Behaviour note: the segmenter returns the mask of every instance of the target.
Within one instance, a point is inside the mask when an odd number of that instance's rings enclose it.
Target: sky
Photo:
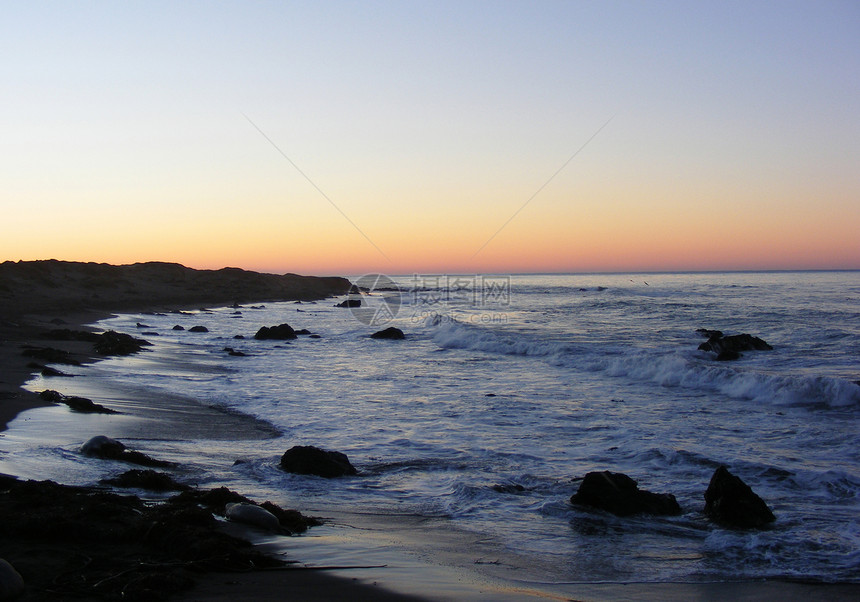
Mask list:
[[[153,2],[3,2],[0,46],[0,260],[49,259],[108,262],[173,261],[197,268],[239,267],[277,273],[339,274],[486,273],[860,268],[860,5],[856,1],[630,2],[605,1]]]

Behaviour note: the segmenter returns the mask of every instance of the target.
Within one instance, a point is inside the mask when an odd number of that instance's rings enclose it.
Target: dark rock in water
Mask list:
[[[80,362],[72,358],[70,353],[63,350],[47,347],[26,347],[22,353],[23,356],[30,357],[52,363],[56,363],[79,366]]]
[[[240,334],[238,334],[234,336],[233,339],[240,340],[244,340],[245,338],[245,336]]]
[[[118,414],[119,412],[106,407],[100,404],[96,404],[92,400],[82,397],[72,396],[70,397],[62,397],[59,401],[68,406],[71,410],[82,413]]]
[[[665,515],[677,515],[682,512],[673,494],[660,494],[638,489],[637,482],[624,473],[602,472],[591,472],[586,475],[575,494],[571,498],[570,503],[598,508],[619,516],[628,516],[638,514]]]
[[[298,329],[300,330],[296,330],[295,333],[297,335],[309,335],[312,333],[307,329]]]
[[[314,475],[329,478],[356,475],[357,471],[350,463],[347,456],[340,452],[324,450],[313,446],[294,446],[284,453],[280,461],[280,466],[284,471],[297,474]]]
[[[47,366],[43,366],[41,370],[41,375],[47,377],[69,377],[73,376],[51,367]]]
[[[738,359],[742,357],[740,353],[736,351],[730,350],[723,350],[718,353],[716,357],[716,361],[733,361]]]
[[[712,334],[707,341],[699,345],[698,350],[709,351],[716,353],[718,361],[726,361],[740,358],[743,351],[762,350],[772,350],[773,347],[760,338],[745,333],[743,334],[725,336],[719,331],[705,331]]]
[[[246,354],[244,352],[238,351],[231,347],[226,347],[225,346],[224,351],[228,353],[228,355],[236,357],[246,357]]]
[[[192,327],[188,329],[189,332],[200,333],[204,333],[209,332],[208,328],[204,327],[206,326],[197,325]]]
[[[712,330],[700,328],[695,331],[705,338],[721,338],[723,335],[722,331],[716,330]]]
[[[342,302],[335,305],[335,307],[344,308],[356,308],[361,307],[361,299],[347,299]]]
[[[295,332],[288,324],[284,323],[277,326],[260,328],[254,336],[255,339],[262,340],[289,340],[298,338]]]
[[[404,339],[405,337],[404,333],[399,329],[395,327],[389,327],[385,329],[372,334],[370,338],[379,339],[388,339],[397,340]]]
[[[172,329],[172,330],[179,331],[184,331],[185,329],[183,326],[179,325],[175,325]]]
[[[139,322],[135,324],[138,329],[148,329],[153,327]]]
[[[139,465],[153,467],[171,467],[176,465],[173,463],[152,458],[140,452],[127,449],[124,444],[116,440],[103,435],[99,435],[92,438],[82,445],[80,450],[83,455],[100,458],[118,460]]]
[[[82,454],[92,457],[113,458],[123,453],[126,449],[125,445],[118,441],[109,437],[103,435],[99,435],[92,438],[83,444],[80,450]]]
[[[322,337],[318,334],[312,334],[308,335],[308,337],[314,339],[318,339]]]
[[[144,346],[149,346],[152,344],[142,339],[138,339],[126,334],[113,331],[108,331],[99,335],[99,340],[95,342],[94,348],[96,352],[102,355],[129,355],[141,351]]]
[[[705,513],[714,521],[725,526],[743,529],[762,528],[775,520],[775,516],[765,502],[745,483],[738,477],[730,473],[725,466],[720,466],[714,473],[705,494]]]
[[[177,482],[168,474],[150,470],[133,469],[123,473],[117,477],[109,479],[103,479],[99,483],[125,488],[134,488],[143,489],[151,491],[182,491],[191,490],[190,486]]]
[[[60,402],[64,396],[58,392],[54,390],[45,390],[39,393],[39,397],[43,400],[56,403]]]

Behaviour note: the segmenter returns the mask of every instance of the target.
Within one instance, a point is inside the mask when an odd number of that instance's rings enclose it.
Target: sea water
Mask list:
[[[184,464],[185,478],[203,486],[227,486],[254,497],[336,518],[327,533],[357,527],[363,514],[379,533],[400,520],[423,525],[410,552],[431,557],[453,532],[469,535],[475,547],[459,561],[528,583],[667,581],[705,581],[770,577],[860,582],[860,273],[856,272],[699,274],[427,276],[396,277],[365,299],[386,311],[369,315],[334,305],[343,299],[224,308],[155,315],[121,315],[98,324],[153,341],[147,352],[78,369],[75,379],[34,379],[32,390],[63,387],[64,393],[88,392],[107,405],[134,390],[193,398],[201,403],[257,417],[276,427],[276,434],[262,439],[181,441],[160,436],[156,426],[138,425],[132,447]],[[0,442],[0,471],[89,485],[128,468],[77,455],[85,431],[95,434],[91,416],[57,432],[71,414],[63,407],[28,412],[14,422]],[[678,517],[619,517],[569,504],[582,476],[600,470],[624,472],[649,491],[674,493],[684,512]],[[714,524],[703,515],[704,492],[715,469],[724,464],[768,503],[778,519],[769,529],[737,532]],[[313,445],[346,453],[361,476],[330,480],[281,472],[279,456],[292,445]],[[698,350],[701,328],[756,335],[775,349],[746,352],[735,362],[716,362],[713,353]],[[320,336],[289,341],[254,340],[258,328],[286,323]],[[390,324],[404,330],[405,340],[376,340],[368,335]],[[128,436],[128,418],[107,417],[99,425]],[[226,346],[247,355],[229,356]],[[196,324],[209,332],[188,332]]]

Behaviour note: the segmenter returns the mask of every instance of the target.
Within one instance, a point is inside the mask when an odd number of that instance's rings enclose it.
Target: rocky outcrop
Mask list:
[[[133,310],[156,305],[189,307],[203,303],[211,305],[272,301],[312,300],[347,294],[352,286],[348,279],[336,277],[314,277],[291,274],[265,274],[234,268],[214,270],[196,270],[173,263],[155,262],[121,265],[46,260],[40,261],[0,262],[0,281],[4,294],[0,294],[0,316],[7,318],[24,313],[42,313],[53,311],[104,309],[111,311]]]
[[[138,465],[153,467],[173,467],[173,463],[155,459],[148,456],[140,452],[127,449],[125,445],[118,441],[104,435],[100,435],[92,438],[83,444],[80,451],[83,455],[105,459],[118,460]]]
[[[371,338],[378,339],[384,339],[398,340],[406,338],[403,331],[398,328],[394,327],[389,327],[385,329],[371,334]]]
[[[714,473],[705,494],[705,512],[711,519],[720,524],[728,527],[744,529],[762,528],[775,520],[774,514],[763,500],[740,478],[730,473],[725,466],[720,466]]]
[[[113,331],[108,331],[101,334],[98,339],[94,344],[94,350],[101,355],[116,355],[123,356],[132,354],[141,351],[143,347],[152,345],[147,341],[130,336],[130,335]]]
[[[324,450],[313,446],[294,446],[285,452],[280,461],[280,467],[287,472],[306,475],[314,475],[326,478],[357,475],[357,471],[352,465],[346,455],[340,452]]]
[[[342,302],[335,305],[335,307],[342,308],[356,308],[361,307],[361,299],[347,299]]]
[[[637,482],[625,474],[606,471],[587,473],[578,490],[571,498],[570,503],[598,508],[619,516],[627,516],[639,514],[664,515],[677,515],[682,512],[673,494],[660,494],[638,489]]]
[[[209,332],[208,328],[199,324],[188,329],[188,332],[197,333],[205,333]]]
[[[277,326],[260,328],[254,336],[255,339],[262,340],[290,340],[298,338],[295,332],[288,324],[284,323]]]
[[[743,356],[740,352],[758,350],[771,350],[774,348],[762,339],[745,333],[736,335],[724,336],[722,332],[703,329],[698,329],[697,332],[708,337],[709,340],[699,345],[698,349],[704,351],[715,352],[717,361],[729,361],[738,359]]]

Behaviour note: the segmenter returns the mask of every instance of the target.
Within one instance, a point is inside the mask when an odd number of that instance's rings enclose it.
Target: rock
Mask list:
[[[342,302],[335,305],[335,307],[342,308],[356,308],[361,307],[361,299],[347,299]]]
[[[716,330],[712,330],[700,328],[695,331],[705,338],[721,338],[723,335],[722,331]]]
[[[13,566],[4,559],[0,558],[0,600],[12,600],[20,596],[24,593],[25,585],[23,579]]]
[[[705,494],[705,512],[713,521],[728,527],[744,529],[762,528],[775,520],[774,514],[763,500],[745,483],[738,477],[730,473],[725,466],[720,466],[714,473]]]
[[[227,503],[225,516],[229,520],[257,527],[266,531],[275,532],[280,531],[281,527],[280,523],[277,517],[267,510],[257,505],[246,503]]]
[[[312,333],[307,329],[299,329],[301,330],[296,330],[295,333],[297,335],[311,335]]]
[[[109,479],[103,479],[99,483],[125,488],[135,488],[161,492],[166,491],[184,491],[192,489],[187,485],[176,482],[170,475],[152,470],[133,469],[123,473],[117,477]]]
[[[188,332],[201,333],[205,333],[209,332],[208,328],[204,327],[206,326],[197,325],[192,327],[188,329]]]
[[[225,347],[223,350],[228,353],[228,355],[236,357],[246,357],[245,353],[241,351],[238,351],[231,347]]]
[[[71,410],[82,413],[119,414],[117,411],[95,403],[91,399],[76,396],[66,397],[63,396],[59,401],[68,406]]]
[[[309,337],[307,338],[315,339],[319,339],[322,337],[318,334],[311,334],[307,336]]]
[[[102,355],[129,355],[141,351],[144,346],[149,346],[152,344],[142,339],[138,339],[126,334],[113,331],[108,331],[99,335],[99,340],[95,342],[94,347],[95,351]]]
[[[103,435],[98,435],[85,442],[79,450],[84,455],[92,457],[109,458],[115,458],[122,454],[126,449],[125,445],[116,440]]]
[[[356,475],[357,471],[351,464],[344,453],[333,451],[328,451],[312,446],[294,446],[284,453],[280,461],[280,466],[284,471],[297,474],[314,475],[329,478]]]
[[[47,366],[43,366],[41,370],[41,375],[48,377],[69,377],[73,376],[51,367]]]
[[[183,331],[186,329],[182,326],[177,324],[172,329],[172,330],[177,331]]]
[[[289,340],[298,338],[295,332],[288,324],[284,323],[277,326],[260,328],[254,336],[255,339],[262,340]]]
[[[58,392],[54,390],[45,390],[39,393],[39,397],[43,400],[56,403],[61,402],[64,396]]]
[[[571,498],[570,503],[598,508],[619,516],[628,516],[638,514],[667,515],[677,515],[682,512],[673,494],[660,494],[638,489],[637,482],[625,474],[605,471],[587,473],[578,490]]]
[[[99,435],[90,439],[81,448],[81,453],[87,456],[108,459],[118,460],[134,464],[151,467],[171,467],[175,466],[173,463],[152,458],[138,451],[129,450],[120,442],[103,435]]]
[[[405,337],[404,333],[399,329],[395,327],[389,327],[385,329],[371,334],[371,338],[378,339],[386,339],[397,340],[404,339]]]
[[[698,350],[709,351],[716,353],[718,361],[728,361],[740,358],[743,351],[762,350],[772,350],[773,347],[760,338],[745,333],[743,334],[724,336],[721,331],[711,331],[703,329],[696,331],[702,334],[709,333],[709,340],[699,345]]]
[[[153,327],[143,323],[138,322],[137,321],[136,326],[138,329],[149,329]]]

